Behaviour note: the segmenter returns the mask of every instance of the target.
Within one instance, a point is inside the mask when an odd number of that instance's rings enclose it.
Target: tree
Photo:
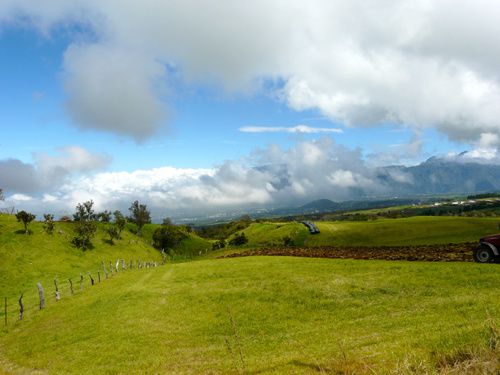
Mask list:
[[[78,203],[76,207],[76,211],[73,215],[74,221],[87,221],[94,220],[95,216],[93,208],[92,208],[94,203],[92,199],[83,203]]]
[[[126,220],[123,214],[118,210],[117,210],[113,212],[114,218],[114,222],[116,227],[118,231],[118,238],[121,238],[121,233],[123,229],[124,229],[126,224]]]
[[[102,222],[108,223],[111,221],[111,217],[112,213],[110,211],[104,210],[106,211],[101,212],[97,215],[98,219]]]
[[[243,231],[241,234],[237,234],[229,241],[229,245],[234,246],[238,246],[246,244],[248,241],[247,237],[245,235]]]
[[[150,212],[147,210],[147,206],[144,204],[140,204],[136,199],[132,204],[129,210],[131,214],[130,220],[136,224],[138,229],[137,233],[140,237],[142,233],[142,227],[147,223],[151,222]]]
[[[23,223],[25,230],[25,234],[29,234],[28,226],[36,217],[36,215],[27,212],[23,210],[16,214],[17,221]]]
[[[54,215],[50,214],[44,214],[44,229],[47,234],[52,234],[55,226],[54,223]]]
[[[75,236],[72,241],[73,244],[78,247],[85,251],[93,246],[91,241],[95,234],[97,230],[97,226],[96,226],[95,222],[89,221],[81,221],[76,224],[75,231]]]
[[[181,241],[187,237],[187,234],[179,227],[175,225],[163,225],[155,230],[153,234],[153,246],[160,250],[170,248],[174,248],[179,245]]]
[[[77,222],[75,228],[75,236],[72,241],[73,244],[78,247],[85,251],[86,250],[92,247],[92,239],[95,235],[97,231],[97,226],[94,221],[96,217],[93,210],[93,201],[91,200],[81,204],[80,202],[76,207],[76,212],[73,216],[75,221]]]
[[[105,230],[109,237],[109,243],[112,245],[114,245],[114,241],[116,238],[116,240],[120,238],[119,230],[118,229],[116,225],[109,225]]]

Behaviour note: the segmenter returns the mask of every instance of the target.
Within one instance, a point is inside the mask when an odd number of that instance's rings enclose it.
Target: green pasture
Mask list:
[[[433,263],[341,260],[280,257],[249,257],[236,259],[208,260],[172,264],[152,269],[128,271],[74,296],[65,295],[60,302],[52,304],[43,311],[31,311],[22,322],[10,321],[7,329],[0,333],[0,366],[11,373],[87,374],[143,374],[176,373],[233,374],[242,373],[265,374],[283,373],[386,374],[465,373],[498,373],[500,369],[500,300],[498,296],[499,266],[467,263]]]
[[[306,227],[298,222],[286,223],[253,223],[243,231],[250,242],[245,247],[283,245],[283,237],[290,236],[296,246],[372,246],[395,245],[414,245],[476,242],[482,236],[498,232],[499,218],[485,218],[432,216],[428,217],[415,217],[392,219],[384,219],[356,222],[341,221],[331,222],[325,222],[319,221],[315,222],[322,233],[311,236]]]

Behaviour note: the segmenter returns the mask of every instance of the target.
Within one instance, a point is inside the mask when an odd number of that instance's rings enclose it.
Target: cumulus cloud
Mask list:
[[[70,176],[95,171],[103,168],[108,165],[110,161],[110,157],[106,155],[100,155],[94,154],[83,148],[78,146],[68,146],[60,149],[56,155],[50,155],[46,153],[34,153],[34,164],[22,162],[16,159],[10,159],[0,160],[0,184],[2,188],[6,193],[26,194],[31,194],[43,191],[48,191],[59,188]]]
[[[477,143],[484,134],[500,134],[500,82],[498,72],[500,53],[500,4],[488,0],[440,1],[395,0],[366,2],[361,0],[345,1],[315,0],[306,3],[302,1],[261,0],[245,3],[223,0],[207,2],[192,0],[161,2],[154,1],[126,2],[115,0],[79,0],[70,2],[53,0],[41,4],[32,0],[6,0],[0,6],[0,20],[3,24],[22,22],[48,32],[55,25],[80,25],[90,37],[91,42],[70,45],[64,57],[65,81],[70,115],[80,126],[115,132],[142,139],[154,133],[162,123],[164,112],[161,85],[168,81],[168,71],[172,71],[186,82],[217,84],[229,90],[244,91],[270,80],[280,85],[279,96],[294,110],[314,109],[336,122],[341,122],[349,126],[369,126],[390,122],[420,129],[431,126],[455,140]]]
[[[249,126],[241,127],[238,129],[240,132],[253,133],[275,133],[279,132],[292,133],[305,133],[309,134],[320,133],[343,133],[342,129],[336,128],[327,128],[311,127],[307,125],[299,125],[291,127],[277,127],[255,126]]]

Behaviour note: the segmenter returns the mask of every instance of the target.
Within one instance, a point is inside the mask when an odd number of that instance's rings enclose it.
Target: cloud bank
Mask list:
[[[489,0],[440,1],[388,0],[367,1],[315,0],[306,3],[302,1],[260,0],[245,3],[223,0],[209,2],[190,0],[161,2],[148,0],[138,2],[113,0],[49,0],[42,3],[32,0],[5,0],[0,5],[0,26],[20,25],[34,27],[46,34],[58,27],[79,27],[83,36],[77,36],[64,54],[64,85],[68,94],[67,109],[75,123],[80,126],[127,135],[139,140],[152,136],[165,121],[166,103],[164,99],[172,75],[186,83],[216,85],[230,91],[267,90],[269,86],[261,83],[272,81],[274,93],[295,110],[315,109],[337,123],[358,127],[390,122],[420,129],[431,127],[447,135],[450,139],[472,143],[487,137],[496,138],[493,146],[497,147],[500,130],[500,77],[497,69],[500,56],[500,4]]]

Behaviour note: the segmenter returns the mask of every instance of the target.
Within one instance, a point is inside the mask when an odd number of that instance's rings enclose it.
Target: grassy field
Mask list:
[[[41,312],[32,313],[25,321],[10,324],[8,331],[0,333],[0,367],[14,373],[29,373],[36,370],[52,374],[126,373],[130,374],[181,373],[438,373],[498,373],[500,369],[500,300],[498,296],[498,265],[479,265],[467,263],[434,263],[338,260],[279,257],[251,257],[237,259],[209,260],[172,264],[153,269],[129,271],[78,295],[65,298]]]
[[[371,221],[355,222],[340,221],[336,222],[315,222],[322,233],[315,235],[310,235],[306,227],[299,223],[253,223],[243,231],[249,240],[247,247],[277,245],[283,245],[283,236],[290,236],[296,246],[367,246],[400,245],[442,244],[451,243],[476,242],[482,236],[498,232],[499,218],[439,217],[415,217],[396,219],[380,219]]]
[[[162,259],[160,253],[150,245],[150,239],[146,236],[141,238],[126,230],[122,231],[122,239],[111,245],[106,240],[107,238],[101,224],[94,241],[94,249],[83,251],[72,246],[70,242],[73,237],[73,223],[56,223],[56,229],[52,235],[46,234],[43,229],[42,223],[35,222],[30,225],[32,235],[25,235],[22,230],[22,225],[16,221],[14,216],[0,214],[0,297],[19,295],[24,292],[27,298],[36,299],[36,283],[41,281],[43,285],[52,287],[54,278],[58,278],[60,282],[66,284],[69,277],[78,278],[81,272],[87,277],[87,272],[93,272],[93,278],[97,278],[97,270],[101,268],[101,261],[105,261],[107,267],[110,261],[115,263],[117,259],[125,259],[127,263],[131,260],[158,261]],[[198,255],[200,251],[211,247],[211,243],[191,234],[175,251],[176,257]]]

